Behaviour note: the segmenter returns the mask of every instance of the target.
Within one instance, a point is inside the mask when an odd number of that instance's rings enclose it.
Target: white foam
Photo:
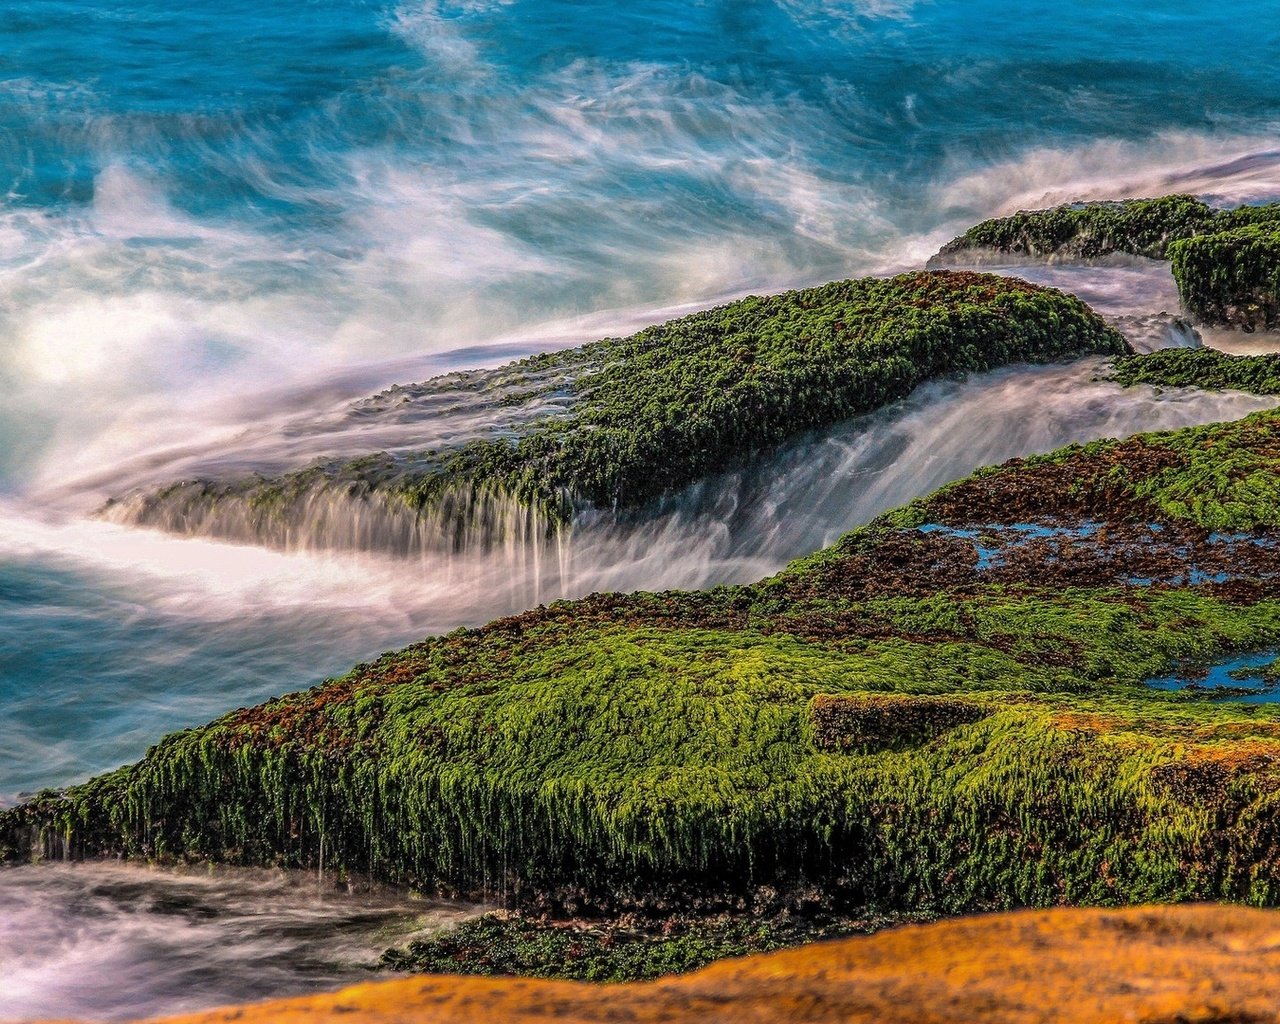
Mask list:
[[[439,928],[475,915],[482,907],[415,900],[391,890],[347,894],[324,886],[315,876],[263,870],[163,871],[126,865],[90,864],[25,867],[0,870],[0,961],[6,968],[0,992],[0,1018],[68,1017],[101,1021],[133,1020],[339,987],[364,980],[383,949],[427,928]]]

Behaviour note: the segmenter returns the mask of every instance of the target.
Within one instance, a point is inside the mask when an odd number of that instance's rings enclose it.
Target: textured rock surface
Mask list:
[[[351,413],[374,423],[408,417],[424,439],[399,450],[367,451],[358,458],[325,460],[282,476],[187,479],[108,503],[101,512],[117,522],[280,547],[463,551],[547,537],[583,509],[631,510],[715,472],[748,463],[775,445],[891,404],[926,381],[1018,363],[1126,353],[1128,344],[1078,298],[1007,277],[939,271],[842,282],[766,297],[752,297],[645,329],[635,335],[527,359],[492,371],[452,375],[374,395]],[[484,428],[449,430],[449,417],[472,404]]]
[[[1046,210],[1026,211],[981,222],[945,245],[929,262],[930,267],[1007,262],[1010,258],[1059,262],[1091,261],[1118,255],[1171,261],[1183,307],[1198,322],[1247,330],[1272,329],[1280,325],[1280,203],[1217,211],[1190,195],[1172,195],[1154,199],[1069,204]]]
[[[878,1024],[1031,1024],[1111,1024],[1131,1020],[1155,1024],[1261,1024],[1280,1020],[1280,914],[1208,905],[1112,911],[1059,909],[954,920],[722,963],[693,975],[652,983],[616,986],[506,979],[421,978],[358,986],[339,993],[174,1018],[172,1024],[288,1024],[334,1020],[350,1024],[453,1024],[459,1022],[593,1024],[600,1022],[874,1022]]]

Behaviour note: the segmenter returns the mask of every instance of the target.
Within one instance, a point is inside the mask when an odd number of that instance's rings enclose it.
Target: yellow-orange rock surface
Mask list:
[[[722,1022],[875,1022],[879,1024],[1004,1024],[1010,1022],[1071,1022],[1075,1024],[1260,1024],[1280,1021],[1280,913],[1232,907],[1185,906],[1108,911],[1065,909],[958,919],[716,964],[696,974],[649,983],[605,986],[515,979],[424,977],[365,984],[336,993],[173,1018],[172,1024],[313,1024],[330,1021],[346,1024],[518,1024],[620,1022],[631,1024],[718,1024]]]

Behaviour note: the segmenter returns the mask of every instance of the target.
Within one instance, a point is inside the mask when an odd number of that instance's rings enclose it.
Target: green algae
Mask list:
[[[537,513],[549,529],[568,521],[579,507],[626,510],[756,456],[789,439],[882,407],[936,377],[981,371],[1016,362],[1042,362],[1088,354],[1122,355],[1128,346],[1081,301],[1061,292],[991,275],[939,272],[840,282],[774,296],[751,297],[615,339],[517,362],[496,371],[443,378],[416,389],[476,390],[499,404],[525,397],[562,396],[554,414],[525,417],[498,435],[439,449],[330,462],[278,478],[191,482],[145,503],[139,521],[149,522],[178,502],[183,509],[172,521],[198,520],[200,509],[240,499],[265,537],[291,514],[303,515],[305,499],[318,485],[356,500],[380,499],[441,522],[446,535],[474,519],[483,505],[512,501]],[[389,391],[378,404],[395,403]]]
[[[1117,254],[1170,261],[1183,307],[1200,322],[1253,330],[1280,327],[1280,203],[1218,210],[1189,195],[1173,195],[1159,198],[1072,204],[1039,211],[1026,211],[981,222],[944,246],[931,262],[932,266],[994,252],[1024,258],[1059,260],[1094,260]]]
[[[1280,353],[1253,355],[1232,355],[1209,348],[1175,348],[1159,350],[1151,353],[1116,358],[1110,378],[1127,387],[1143,384],[1159,387],[1191,387],[1209,390],[1236,390],[1261,395],[1280,395]]]
[[[1190,313],[1202,322],[1235,326],[1246,330],[1273,329],[1280,326],[1280,224],[1263,223],[1176,241],[1169,246],[1169,254],[1183,304]]]
[[[666,919],[556,923],[509,913],[488,914],[402,948],[386,951],[380,966],[390,970],[473,975],[511,975],[598,982],[639,981],[696,970],[718,959],[768,952],[818,940],[861,934],[904,921],[902,915],[833,919],[783,913],[760,912],[753,908],[749,918],[726,914],[704,919],[680,914]]]
[[[758,886],[818,891],[827,910],[874,906],[935,914],[1005,906],[1191,899],[1278,902],[1280,708],[1219,705],[1143,685],[1179,664],[1280,644],[1280,556],[1271,542],[1225,553],[1230,576],[1194,585],[1168,576],[1190,557],[1214,557],[1213,529],[1253,530],[1262,542],[1280,525],[1280,414],[1264,413],[1233,423],[1075,446],[973,475],[878,521],[762,583],[693,593],[598,595],[425,641],[327,683],[165,738],[138,764],[0,814],[0,841],[14,857],[59,853],[319,866],[569,913],[680,905],[733,907]],[[1094,525],[1026,542],[1001,524],[1062,521]],[[1005,545],[985,566],[977,542]],[[825,717],[815,709],[836,705],[858,713]]]
[[[1158,260],[1170,260],[1173,244],[1188,239],[1238,230],[1280,224],[1280,204],[1240,207],[1227,210],[1214,209],[1191,195],[1177,194],[1156,198],[1067,204],[1046,210],[1026,211],[980,222],[942,248],[936,259],[942,261],[970,252],[991,252],[1042,259],[1092,260],[1118,253]]]
[[[1169,242],[1221,230],[1222,215],[1191,195],[1173,195],[1154,199],[1068,204],[1046,210],[1026,211],[980,222],[946,245],[939,254],[941,260],[971,251],[989,251],[1033,258],[1095,259],[1118,253],[1166,260]]]

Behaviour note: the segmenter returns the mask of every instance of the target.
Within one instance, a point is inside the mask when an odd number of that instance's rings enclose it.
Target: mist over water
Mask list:
[[[1280,31],[1271,3],[1239,3],[1228,12],[1183,0],[1150,11],[1123,3],[1002,5],[944,0],[656,0],[620,5],[564,0],[451,0],[174,4],[22,0],[0,10],[0,612],[0,804],[134,760],[163,733],[316,681],[418,637],[591,590],[684,587],[758,579],[875,515],[986,463],[1095,437],[1237,417],[1272,403],[1240,395],[1122,390],[1097,380],[1101,362],[1010,370],[926,386],[896,407],[789,446],[763,465],[703,482],[628,523],[585,515],[554,542],[450,553],[326,550],[303,535],[284,552],[127,528],[88,517],[108,495],[201,472],[279,472],[327,456],[422,444],[424,435],[488,429],[483,409],[396,423],[352,414],[355,404],[387,386],[616,334],[739,295],[918,266],[951,236],[982,217],[1063,201],[1192,191],[1221,204],[1280,198],[1280,77],[1270,62],[1237,55],[1276,52]],[[115,867],[0,872],[0,1018],[76,1014],[107,1019],[301,991],[347,979],[369,958],[369,928],[411,913],[395,895],[364,908],[264,875],[177,879]],[[1107,267],[994,267],[1079,293],[1144,348],[1190,343],[1166,267],[1134,261]],[[1206,335],[1212,345],[1254,351],[1269,339]]]
[[[5,912],[0,918],[0,950],[5,967],[0,1013],[46,1017],[73,1014],[84,1020],[122,1021],[270,997],[284,991],[301,994],[367,981],[383,950],[421,932],[437,929],[477,913],[479,907],[414,900],[394,891],[337,891],[314,876],[265,870],[159,871],[124,864],[22,866],[4,873]]]

